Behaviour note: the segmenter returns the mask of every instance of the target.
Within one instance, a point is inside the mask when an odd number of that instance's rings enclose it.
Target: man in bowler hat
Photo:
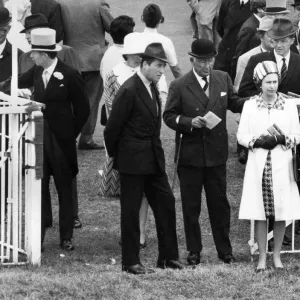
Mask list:
[[[139,71],[125,82],[119,90],[114,100],[111,113],[104,131],[105,142],[109,156],[114,158],[114,168],[120,172],[121,194],[121,228],[122,250],[122,270],[134,274],[144,274],[150,271],[141,264],[139,255],[140,245],[139,212],[143,195],[145,194],[155,217],[157,232],[159,253],[156,267],[163,268],[183,269],[182,265],[178,260],[178,249],[176,231],[175,199],[172,193],[165,170],[165,158],[160,138],[161,120],[161,100],[156,85],[164,71],[167,60],[163,47],[161,43],[151,43],[146,48],[143,54]]]
[[[226,114],[228,109],[235,113],[241,113],[245,99],[241,99],[235,94],[231,80],[228,74],[222,71],[212,70],[216,54],[217,54],[213,42],[207,39],[198,39],[192,43],[190,55],[193,69],[182,77],[173,81],[170,86],[169,93],[163,117],[164,121],[168,126],[176,131],[176,152],[179,156],[178,167],[183,212],[184,224],[188,254],[187,260],[189,264],[194,266],[200,263],[200,254],[202,250],[201,230],[199,224],[199,218],[201,210],[201,196],[203,186],[206,194],[207,204],[213,235],[219,258],[226,263],[235,262],[229,237],[230,223],[230,207],[226,194],[226,163],[228,155],[228,136],[226,128]],[[204,116],[210,111],[222,120],[212,129],[207,128],[207,122]]]

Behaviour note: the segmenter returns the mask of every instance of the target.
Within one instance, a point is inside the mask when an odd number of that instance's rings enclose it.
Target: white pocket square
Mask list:
[[[221,97],[226,95],[228,93],[225,92],[221,92]]]
[[[63,87],[64,85],[65,84],[61,84],[60,87]]]

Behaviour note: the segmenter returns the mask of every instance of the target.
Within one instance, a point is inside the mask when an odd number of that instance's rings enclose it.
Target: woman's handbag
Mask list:
[[[298,182],[300,181],[300,159],[298,151],[297,152],[296,140],[294,140],[294,146],[292,152],[293,171],[294,175],[295,181]]]

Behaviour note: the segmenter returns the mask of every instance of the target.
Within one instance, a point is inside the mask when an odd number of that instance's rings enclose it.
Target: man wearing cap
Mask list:
[[[7,8],[3,7],[0,7],[0,71],[0,82],[1,82],[12,76],[12,45],[8,42],[7,37],[7,35],[10,29],[11,17],[9,16],[9,12]],[[22,53],[22,51],[18,50],[18,58]]]
[[[106,0],[87,0],[83,1],[65,0],[58,0],[61,6],[65,33],[64,43],[74,48],[79,57],[81,73],[85,83],[86,92],[89,100],[91,112],[88,120],[82,130],[78,143],[78,149],[85,150],[95,150],[104,149],[104,146],[95,142],[93,137],[96,126],[98,115],[100,101],[103,90],[103,81],[99,73],[101,60],[107,48],[107,43],[105,39],[105,33],[109,33],[111,23],[113,19],[110,10],[110,6]]]
[[[266,0],[250,0],[250,7],[252,14],[244,23],[241,28],[238,34],[236,50],[235,54],[232,60],[231,71],[231,78],[234,79],[236,74],[237,62],[238,58],[245,53],[250,50],[260,45],[260,40],[257,35],[257,29],[259,26],[261,19],[264,15],[264,11],[266,7]]]
[[[34,87],[34,97],[35,101],[46,104],[44,111],[44,158],[42,188],[42,241],[44,240],[46,224],[46,203],[50,177],[52,174],[58,194],[59,206],[60,244],[62,249],[69,251],[75,249],[72,242],[73,230],[73,213],[70,209],[72,206],[72,180],[78,174],[78,169],[76,147],[76,138],[87,119],[89,114],[89,105],[84,90],[84,83],[79,73],[74,69],[66,65],[57,58],[57,52],[61,50],[61,46],[55,43],[55,30],[47,28],[40,28],[31,30],[31,58],[35,61],[35,66],[19,77],[19,93],[22,97],[22,89]],[[4,84],[4,91],[9,91],[10,85],[8,81]]]
[[[144,274],[148,272],[141,263],[139,256],[140,244],[139,211],[144,192],[154,214],[157,230],[159,254],[156,267],[163,268],[183,269],[182,265],[178,260],[178,248],[176,230],[175,198],[172,193],[165,170],[165,160],[160,138],[161,120],[161,102],[156,85],[164,71],[167,60],[163,47],[161,43],[150,43],[142,55],[140,70],[126,81],[120,88],[113,103],[111,113],[104,131],[105,144],[109,156],[114,158],[114,168],[120,172],[121,194],[121,228],[122,250],[122,270],[134,274]]]
[[[201,197],[203,185],[205,190],[212,231],[219,258],[226,263],[235,262],[229,237],[230,223],[230,207],[226,194],[226,163],[228,155],[228,136],[226,128],[226,120],[227,108],[236,113],[241,112],[245,99],[241,100],[234,92],[231,80],[228,74],[222,71],[212,70],[215,57],[217,53],[212,42],[206,39],[199,39],[192,42],[191,61],[194,68],[185,75],[171,83],[165,110],[163,115],[164,123],[176,131],[176,152],[179,158],[177,171],[179,176],[187,249],[189,253],[187,260],[190,265],[196,265],[200,263],[200,254],[202,250],[201,230],[199,224],[199,218],[201,210]],[[214,128],[209,126],[204,116],[208,113],[213,113],[221,120]]]
[[[267,32],[269,38],[273,39],[274,49],[273,51],[258,54],[251,57],[248,63],[241,81],[239,91],[239,95],[245,97],[252,96],[258,94],[259,92],[253,81],[253,72],[256,65],[260,62],[268,60],[276,62],[281,75],[281,82],[277,91],[287,94],[289,91],[300,95],[300,87],[299,83],[300,73],[300,56],[289,50],[294,43],[296,29],[290,20],[285,18],[279,18],[274,20],[272,29]]]

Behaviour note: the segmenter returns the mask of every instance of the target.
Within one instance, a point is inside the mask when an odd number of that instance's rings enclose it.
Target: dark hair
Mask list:
[[[142,57],[140,64],[141,68],[142,67],[144,62],[145,62],[149,65],[151,65],[152,62],[156,60],[156,58],[144,56],[145,57]]]
[[[162,13],[158,5],[154,4],[150,4],[146,6],[143,11],[142,19],[145,23],[146,27],[154,28],[156,27],[158,23],[162,23],[164,22],[164,18],[162,15]]]
[[[119,16],[113,20],[110,26],[110,34],[115,44],[123,44],[124,42],[124,37],[128,34],[133,32],[135,25],[134,19],[130,17],[125,15],[120,15],[122,16]]]
[[[256,34],[257,37],[259,38],[263,38],[265,36],[266,32],[267,31],[259,30],[258,30]]]
[[[262,8],[265,9],[266,7],[266,0],[250,0],[250,8],[251,12],[256,14],[258,12],[258,8]]]
[[[48,51],[44,51],[44,53],[46,53],[49,57],[49,58],[53,59],[57,57],[57,52]]]

